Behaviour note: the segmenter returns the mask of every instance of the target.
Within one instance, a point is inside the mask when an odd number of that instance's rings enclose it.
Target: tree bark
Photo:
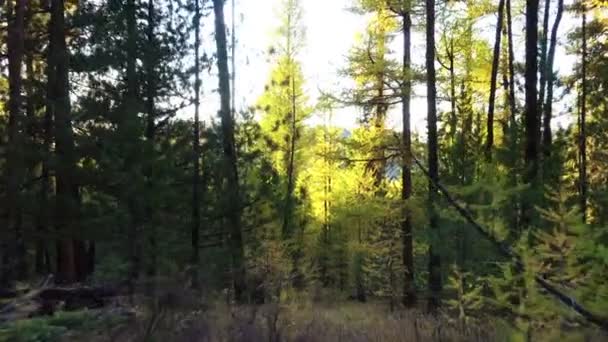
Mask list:
[[[221,119],[222,143],[224,158],[226,183],[228,194],[228,200],[231,207],[227,220],[229,224],[230,234],[230,248],[232,256],[233,270],[233,282],[236,302],[244,302],[246,289],[244,261],[244,253],[241,226],[241,214],[242,210],[239,189],[239,178],[235,142],[234,121],[230,111],[230,77],[228,67],[228,63],[225,20],[224,19],[224,0],[213,0],[215,19],[215,36],[218,59],[217,64],[219,76],[219,89],[221,104],[219,113]]]
[[[538,111],[538,115],[541,116],[543,112],[543,108],[545,96],[545,92],[547,81],[547,60],[548,58],[547,53],[549,37],[548,31],[549,29],[550,11],[550,7],[551,0],[544,0],[543,25],[542,29],[541,44],[541,50],[539,60],[539,67],[540,79],[539,84],[540,86],[539,91],[538,104],[539,108]]]
[[[583,222],[587,222],[587,172],[586,131],[586,109],[587,87],[586,75],[587,59],[587,34],[586,29],[587,25],[586,18],[586,11],[585,0],[581,1],[582,20],[581,33],[582,37],[581,66],[581,71],[582,75],[581,84],[580,125],[579,147],[580,169],[579,181],[580,185],[580,205],[583,218]]]
[[[508,43],[508,53],[509,83],[509,95],[510,115],[509,117],[511,129],[512,132],[516,132],[515,128],[516,122],[516,113],[515,90],[514,52],[513,41],[512,25],[511,8],[511,0],[506,0],[507,27]],[[515,133],[512,138],[516,138]]]
[[[193,142],[193,162],[194,166],[192,184],[192,190],[193,194],[192,201],[192,214],[191,243],[192,253],[191,257],[192,269],[192,287],[195,289],[200,289],[198,269],[200,265],[199,246],[200,212],[200,157],[201,153],[200,140],[200,121],[199,117],[200,95],[200,87],[201,83],[200,76],[200,7],[199,0],[195,0],[195,16],[194,20],[195,32],[195,41],[194,45],[195,55],[195,67],[194,104],[195,108],[194,113]]]
[[[500,0],[498,6],[498,16],[495,34],[495,42],[493,52],[493,58],[491,74],[490,90],[487,121],[487,132],[486,155],[486,161],[492,161],[492,151],[494,143],[494,124],[495,96],[497,85],[497,79],[500,55],[500,51],[504,8],[504,0]]]
[[[23,146],[22,126],[24,120],[22,110],[22,78],[21,74],[23,61],[25,32],[24,28],[25,0],[16,0],[16,2],[9,1],[7,5],[8,13],[8,32],[7,43],[8,47],[9,93],[8,106],[9,114],[7,131],[8,135],[6,161],[6,200],[8,228],[8,235],[13,235],[13,243],[3,246],[3,270],[0,281],[0,285],[5,285],[11,281],[13,277],[24,277],[25,268],[25,251],[22,233],[22,225],[19,190],[21,182],[23,167],[23,158],[20,150]]]
[[[558,0],[556,17],[552,29],[549,49],[547,61],[547,68],[546,72],[547,76],[547,81],[546,88],[547,94],[544,107],[543,105],[543,113],[544,117],[543,122],[544,127],[543,132],[543,149],[545,156],[551,156],[552,134],[551,124],[552,116],[553,92],[553,85],[555,78],[553,69],[557,39],[558,30],[562,18],[564,7],[564,0]]]
[[[538,23],[538,0],[526,0],[526,22],[525,31],[526,43],[525,66],[525,115],[524,119],[525,125],[525,167],[524,182],[530,186],[530,190],[524,197],[522,205],[522,220],[526,226],[532,224],[531,220],[533,215],[533,211],[535,192],[538,186],[539,156],[540,128],[540,119],[538,111],[537,76],[538,69],[537,65]]]
[[[157,42],[155,37],[156,19],[156,9],[154,3],[155,0],[148,0],[147,7],[147,18],[146,39],[149,50],[144,60],[146,71],[146,125],[145,134],[148,147],[151,154],[150,156],[154,161],[155,157],[156,120],[157,74],[158,55]],[[153,217],[154,209],[150,203],[145,203],[146,236],[149,244],[149,251],[148,255],[150,260],[147,266],[146,275],[150,285],[149,292],[155,296],[156,285],[157,265],[157,239],[156,228]],[[146,165],[145,171],[146,185],[146,189],[149,197],[153,194],[155,189],[154,181],[152,173],[154,167],[150,161],[145,161]]]
[[[51,0],[51,16],[49,24],[50,36],[48,70],[48,106],[55,120],[55,147],[56,167],[55,171],[56,187],[55,220],[55,228],[61,236],[57,245],[57,255],[58,281],[68,283],[82,280],[86,273],[81,263],[84,259],[82,241],[73,238],[78,228],[78,217],[80,209],[79,191],[75,176],[76,160],[71,117],[71,108],[69,96],[69,57],[65,37],[66,30],[64,12],[64,0]]]
[[[126,40],[126,80],[127,86],[125,102],[125,110],[120,120],[119,129],[124,140],[136,144],[126,136],[133,134],[135,130],[136,113],[139,105],[138,100],[138,87],[136,63],[137,61],[137,33],[136,10],[135,0],[127,0],[125,12],[126,16],[127,39]],[[131,185],[125,185],[125,192],[122,201],[127,204],[130,220],[128,230],[129,273],[128,276],[129,290],[131,294],[134,292],[135,282],[140,275],[141,261],[141,252],[139,228],[140,223],[139,210],[139,203],[132,191],[128,189]],[[133,144],[126,148],[126,156],[123,162],[124,171],[128,174],[133,174],[132,158],[135,153]]]
[[[428,155],[428,161],[430,177],[428,188],[428,205],[430,221],[431,236],[431,243],[429,247],[429,261],[428,265],[429,277],[428,285],[430,292],[428,303],[428,309],[434,313],[440,305],[440,294],[442,286],[441,279],[441,259],[438,250],[439,231],[438,222],[438,218],[434,208],[434,205],[437,199],[437,194],[434,184],[439,181],[438,170],[437,114],[436,109],[436,85],[435,62],[435,0],[425,0],[426,6],[426,58],[427,80],[427,111],[428,131],[427,135]]]
[[[408,6],[401,12],[403,28],[403,80],[402,95],[402,119],[403,123],[402,140],[403,145],[402,150],[402,187],[401,197],[404,202],[404,206],[403,219],[401,223],[402,237],[402,254],[404,269],[403,297],[402,302],[407,307],[412,307],[416,301],[416,297],[414,281],[413,245],[411,213],[408,207],[412,192],[411,165],[411,116],[410,111],[411,89],[411,25],[410,7]]]
[[[295,174],[295,152],[297,129],[296,122],[297,118],[296,105],[296,97],[294,61],[294,55],[292,37],[292,8],[290,4],[288,9],[287,18],[286,47],[291,74],[289,78],[291,108],[290,119],[290,134],[289,147],[287,152],[288,156],[288,161],[286,166],[287,176],[287,185],[284,206],[282,232],[285,239],[290,238],[293,232],[292,221],[295,201],[294,196]]]

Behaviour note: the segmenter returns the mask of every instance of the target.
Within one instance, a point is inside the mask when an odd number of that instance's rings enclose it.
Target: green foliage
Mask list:
[[[64,334],[68,332],[73,333],[83,332],[88,330],[99,329],[108,326],[114,326],[121,323],[122,319],[98,316],[92,312],[86,311],[76,311],[74,312],[58,312],[49,317],[43,317],[17,321],[0,327],[0,340],[8,342],[48,342],[61,341]]]
[[[469,324],[474,317],[480,318],[482,308],[485,303],[483,293],[484,288],[482,284],[478,283],[471,273],[461,271],[458,267],[454,266],[447,282],[447,289],[452,291],[456,294],[453,299],[448,299],[446,302],[449,308],[458,312],[458,320],[463,327]]]

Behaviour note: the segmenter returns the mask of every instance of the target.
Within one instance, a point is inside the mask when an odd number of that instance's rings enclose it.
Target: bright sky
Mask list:
[[[355,40],[355,35],[365,29],[367,18],[346,10],[353,4],[353,0],[301,0],[304,12],[303,24],[306,28],[306,46],[299,56],[306,79],[306,89],[313,103],[319,94],[318,89],[328,91],[340,89],[352,85],[351,81],[338,77],[338,71],[346,65],[346,57]],[[271,66],[268,59],[268,50],[272,43],[280,15],[280,0],[236,0],[237,71],[237,109],[253,105],[261,94],[267,81]],[[415,87],[411,107],[413,129],[421,133],[426,130],[426,109],[425,88],[422,84]],[[210,90],[217,88],[217,80],[212,77],[206,77],[204,88],[205,93],[201,109],[204,118],[216,118],[218,106],[217,94],[211,94]],[[360,113],[356,108],[337,109],[334,115],[334,124],[347,128],[353,128]],[[413,33],[412,62],[423,66],[425,47],[423,33],[415,29]],[[562,44],[558,44],[555,67],[561,74],[570,72],[576,57],[567,55]],[[513,15],[519,19],[514,25],[516,56],[523,56],[524,40],[522,23],[524,18],[522,14],[515,9]],[[558,35],[560,43],[565,42],[567,32],[578,23],[578,19],[565,12]],[[389,128],[399,129],[401,125],[400,108],[396,106],[390,116],[387,124]],[[481,33],[493,44],[494,31],[491,27],[486,27]],[[228,0],[225,10],[227,26],[231,24],[231,8]],[[565,109],[563,105],[558,104],[555,110],[558,116]],[[394,50],[398,54],[401,43],[397,37]],[[488,19],[490,23],[496,22],[495,16]],[[538,21],[543,21],[541,12]],[[566,0],[566,6],[573,0]],[[214,45],[205,44],[212,49]],[[211,27],[211,20],[206,28]]]

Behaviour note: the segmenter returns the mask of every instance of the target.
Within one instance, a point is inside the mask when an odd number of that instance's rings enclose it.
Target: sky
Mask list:
[[[301,0],[304,14],[303,24],[306,28],[306,44],[299,56],[306,81],[305,88],[312,102],[319,96],[319,89],[326,91],[336,91],[352,85],[352,81],[339,76],[339,70],[346,66],[349,49],[354,45],[356,34],[364,31],[368,18],[347,10],[354,0]],[[268,57],[268,52],[276,35],[276,29],[279,23],[281,0],[236,0],[236,34],[237,40],[236,57],[236,96],[237,110],[254,105],[261,94],[270,74],[271,64]],[[565,13],[559,31],[555,67],[561,73],[570,73],[577,56],[567,55],[564,45],[566,34],[578,22],[570,14]],[[413,130],[423,134],[426,129],[426,107],[425,88],[422,84],[414,87],[411,106]],[[217,88],[217,80],[213,77],[206,77],[204,87],[205,93],[200,107],[204,119],[217,118],[218,103],[217,96],[212,90]],[[335,109],[333,124],[346,128],[353,128],[356,124],[361,112],[356,108]],[[519,20],[514,24],[515,55],[524,58],[523,15],[515,7],[513,16]],[[425,49],[423,33],[420,27],[413,32],[412,60],[414,64],[423,65]],[[400,108],[396,106],[389,114],[386,127],[398,130],[401,126]],[[486,18],[488,24],[479,32],[493,44],[495,16]],[[556,114],[555,125],[566,125],[569,117],[562,113],[566,107],[559,102],[554,109]],[[225,11],[227,26],[231,25],[231,0],[227,0]],[[399,48],[401,44],[398,37],[393,41],[395,53],[400,53]],[[566,0],[566,6],[573,0]],[[315,117],[310,122],[315,125]],[[538,19],[542,21],[542,12]]]

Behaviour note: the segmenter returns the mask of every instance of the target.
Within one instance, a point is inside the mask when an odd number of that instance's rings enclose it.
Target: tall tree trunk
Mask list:
[[[290,121],[290,127],[288,155],[288,159],[286,167],[287,171],[287,187],[285,197],[284,205],[282,233],[284,238],[290,238],[293,232],[292,222],[294,210],[295,160],[295,150],[297,130],[296,121],[297,117],[296,108],[295,72],[294,67],[295,64],[292,37],[292,11],[291,4],[288,10],[287,19],[286,46],[289,66],[291,74],[288,76],[289,78],[291,109],[289,121]]]
[[[232,96],[231,97],[231,111],[234,119],[236,115],[236,7],[235,0],[231,0],[231,53],[232,51],[231,58],[231,92]]]
[[[531,225],[531,218],[533,214],[533,210],[535,191],[538,185],[539,155],[540,126],[539,121],[537,89],[537,66],[538,20],[538,0],[526,0],[526,24],[525,31],[526,43],[525,66],[525,144],[525,169],[524,182],[530,185],[531,189],[524,199],[522,217],[523,222],[527,225]]]
[[[547,81],[547,57],[548,59],[547,53],[549,37],[548,31],[549,29],[550,11],[550,7],[551,0],[544,0],[543,23],[541,41],[541,49],[539,61],[539,69],[540,77],[539,86],[540,84],[538,99],[538,115],[541,116],[543,112],[543,108],[545,96],[545,92]]]
[[[429,310],[434,312],[440,305],[440,294],[442,286],[441,277],[441,259],[438,251],[439,241],[439,235],[438,218],[434,206],[438,196],[435,188],[433,184],[439,180],[438,171],[437,113],[436,110],[436,85],[435,62],[435,0],[426,0],[426,58],[427,80],[427,112],[428,130],[427,137],[429,173],[431,178],[428,185],[428,205],[430,221],[431,236],[431,243],[429,249],[429,262],[428,266],[429,276],[428,284],[430,292],[428,303]]]
[[[34,22],[34,14],[37,9],[36,5],[32,0],[27,4],[25,29],[27,37],[25,41],[25,57],[27,82],[26,95],[27,99],[26,108],[26,115],[28,119],[28,133],[32,150],[32,156],[27,164],[30,169],[31,178],[40,177],[41,184],[38,191],[38,205],[35,217],[35,227],[36,231],[35,244],[35,274],[42,275],[50,273],[50,266],[49,255],[46,242],[47,237],[45,236],[49,222],[47,213],[48,209],[47,197],[48,195],[48,174],[46,162],[48,155],[48,151],[39,149],[39,140],[38,119],[36,116],[36,112],[40,107],[41,102],[38,96],[36,84],[37,78],[34,56],[34,52],[35,42],[32,36],[35,31]],[[36,166],[41,166],[41,171],[39,174]],[[42,136],[46,134],[44,126]]]
[[[550,156],[551,152],[552,138],[551,122],[552,118],[553,92],[554,74],[553,67],[559,26],[562,18],[564,7],[564,0],[558,0],[556,17],[552,27],[550,43],[546,68],[547,80],[546,89],[547,93],[545,103],[543,107],[543,116],[544,114],[543,123],[544,126],[543,131],[543,149],[545,156]]]
[[[195,16],[194,20],[195,32],[195,42],[194,46],[195,54],[195,67],[194,104],[195,108],[194,112],[193,153],[193,162],[194,166],[192,184],[192,190],[193,194],[192,201],[192,216],[191,239],[192,257],[191,255],[192,271],[192,286],[195,290],[200,288],[199,279],[199,269],[200,265],[199,246],[200,212],[200,157],[201,153],[200,140],[200,121],[199,117],[200,95],[200,87],[201,83],[200,76],[200,17],[201,17],[199,0],[195,0]]]
[[[68,283],[83,280],[85,271],[81,263],[84,259],[82,241],[74,239],[78,226],[78,217],[80,209],[78,185],[75,181],[76,158],[74,148],[69,91],[70,87],[68,74],[69,70],[68,53],[66,44],[65,33],[64,0],[51,0],[51,16],[49,24],[50,38],[48,67],[49,71],[48,79],[49,97],[47,105],[51,110],[55,120],[55,145],[56,167],[55,171],[56,187],[55,222],[57,233],[61,235],[59,239],[57,256],[58,280]]]
[[[215,36],[218,58],[217,62],[219,77],[219,90],[221,103],[220,112],[225,170],[226,183],[230,208],[228,216],[228,220],[230,231],[230,248],[232,256],[233,270],[233,282],[236,302],[244,302],[246,289],[245,276],[246,275],[241,225],[241,214],[242,210],[239,189],[239,181],[235,141],[235,124],[230,111],[230,77],[228,67],[226,32],[224,16],[224,0],[213,0],[215,19]]]
[[[587,222],[587,174],[586,129],[586,112],[587,90],[586,72],[587,62],[587,35],[586,28],[587,24],[586,19],[586,8],[585,1],[583,0],[581,2],[582,19],[581,34],[582,43],[581,60],[581,71],[582,75],[581,84],[580,125],[579,147],[580,169],[579,181],[580,185],[580,204],[583,217],[583,222]]]
[[[23,62],[25,33],[24,28],[25,0],[18,0],[14,3],[9,0],[7,5],[8,21],[8,43],[9,94],[8,107],[9,111],[8,128],[8,142],[6,158],[6,202],[9,235],[14,235],[13,243],[4,245],[3,266],[3,272],[0,281],[0,285],[7,285],[14,276],[23,277],[25,270],[24,250],[22,231],[22,225],[19,190],[21,182],[23,166],[22,153],[19,149],[23,147],[22,125],[24,120],[22,110],[22,79],[21,75]]]
[[[516,118],[515,86],[514,53],[514,49],[512,27],[511,4],[511,0],[506,0],[507,25],[508,47],[508,58],[509,80],[509,95],[510,114],[509,118],[511,129],[513,136],[513,141],[515,140],[516,136],[515,132]]]
[[[147,22],[146,35],[147,45],[149,49],[144,60],[146,71],[146,124],[145,135],[149,150],[151,154],[150,159],[155,160],[156,149],[155,145],[156,119],[157,75],[158,53],[155,35],[156,19],[156,9],[154,3],[155,0],[148,0],[147,7]],[[150,260],[147,266],[146,275],[148,279],[150,294],[155,295],[156,286],[157,264],[157,241],[156,226],[153,217],[154,208],[149,202],[145,204],[145,218],[148,244],[149,250],[148,255]],[[153,166],[150,161],[145,161],[146,165],[145,172],[147,194],[151,197],[154,192]]]
[[[410,111],[411,89],[411,24],[410,7],[408,6],[401,12],[403,28],[403,62],[402,71],[403,75],[401,95],[402,105],[402,119],[403,123],[402,140],[403,145],[402,150],[402,187],[401,198],[405,203],[403,215],[403,219],[401,223],[402,244],[402,254],[404,269],[403,297],[402,302],[406,307],[410,307],[414,305],[416,301],[416,297],[414,281],[413,242],[411,213],[408,207],[412,192],[411,165],[411,118]]]
[[[490,92],[489,99],[487,122],[487,132],[486,155],[486,161],[492,161],[492,151],[494,143],[494,122],[495,96],[497,85],[497,79],[499,63],[501,42],[504,7],[504,0],[500,0],[498,6],[498,16],[495,34],[495,42],[493,52],[493,58],[491,74]]]
[[[127,31],[126,52],[127,56],[126,67],[126,77],[127,89],[125,101],[125,110],[120,120],[119,129],[124,140],[134,144],[133,140],[129,140],[128,136],[134,133],[136,114],[139,105],[138,100],[138,86],[136,65],[137,59],[137,33],[136,10],[135,0],[127,0],[126,7],[126,23]],[[130,294],[133,294],[136,281],[140,274],[141,262],[141,246],[139,230],[140,221],[139,212],[139,201],[135,196],[129,185],[126,185],[122,201],[127,204],[129,215],[128,239],[129,265],[128,285]],[[123,162],[124,171],[128,174],[133,173],[133,165],[134,145],[129,145],[126,150],[126,156]]]
[[[453,36],[450,39],[449,51],[447,52],[449,62],[448,67],[449,67],[450,87],[450,140],[452,147],[456,142],[456,135],[458,123],[457,110],[456,87],[455,57],[454,40]],[[454,175],[456,174],[456,170],[454,170]]]

